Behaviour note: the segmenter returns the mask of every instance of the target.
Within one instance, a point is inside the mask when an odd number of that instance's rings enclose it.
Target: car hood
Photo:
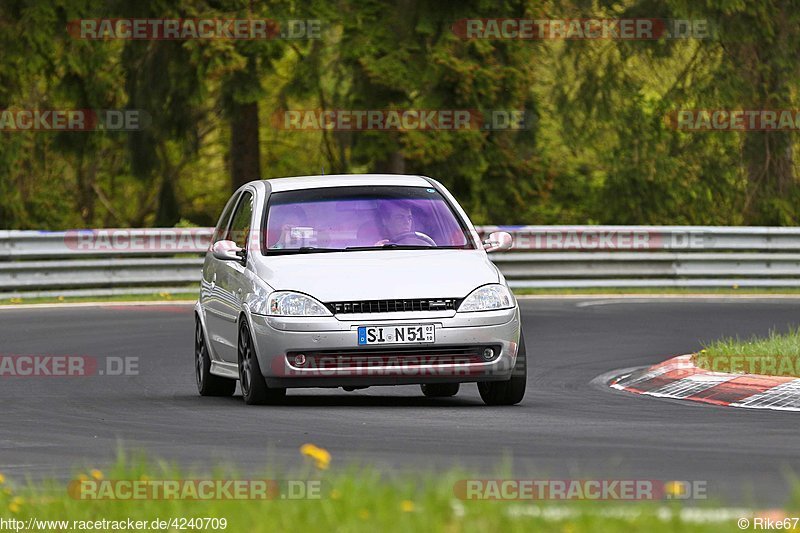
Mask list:
[[[257,273],[263,280],[276,290],[291,290],[306,293],[324,302],[356,300],[435,298],[458,298],[465,297],[478,286],[499,281],[498,271],[482,250],[381,250],[287,255],[261,256],[255,265]]]

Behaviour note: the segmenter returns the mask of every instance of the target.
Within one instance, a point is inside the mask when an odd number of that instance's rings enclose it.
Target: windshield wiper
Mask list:
[[[379,246],[358,246],[346,247],[344,251],[357,251],[372,250],[395,249],[430,249],[445,248],[443,247],[424,245],[407,245],[392,243],[387,243]]]
[[[303,246],[296,248],[290,248],[270,249],[266,250],[269,255],[276,255],[300,253],[311,253],[340,252],[345,250],[338,248],[326,248],[310,246]]]

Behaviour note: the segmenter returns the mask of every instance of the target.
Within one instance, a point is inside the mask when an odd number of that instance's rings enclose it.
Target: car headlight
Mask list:
[[[498,284],[492,284],[480,287],[472,292],[466,297],[458,308],[458,312],[469,312],[495,310],[511,308],[515,306],[515,301],[509,290],[506,286]]]
[[[299,293],[286,291],[282,292],[274,292],[269,296],[267,309],[270,316],[331,316],[332,314],[325,306],[315,299],[307,295]]]

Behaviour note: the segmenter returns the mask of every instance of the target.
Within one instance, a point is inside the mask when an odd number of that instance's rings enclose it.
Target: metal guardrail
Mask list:
[[[800,286],[800,228],[761,227],[625,226],[484,226],[476,228],[482,236],[497,230],[511,231],[515,244],[511,251],[490,255],[513,287],[721,287],[737,285],[741,287],[783,287]],[[110,229],[57,232],[29,231],[0,231],[0,294],[5,297],[39,295],[96,294],[160,290],[174,292],[199,283],[203,252],[208,248],[213,230],[209,228],[171,228],[167,229]]]

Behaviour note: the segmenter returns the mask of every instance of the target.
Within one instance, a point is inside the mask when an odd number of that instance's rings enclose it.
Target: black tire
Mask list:
[[[236,386],[236,380],[220,377],[210,373],[211,360],[206,342],[202,325],[196,314],[195,349],[195,372],[198,391],[201,396],[233,396]]]
[[[422,384],[421,387],[422,393],[427,397],[450,397],[454,396],[459,392],[460,384],[458,383],[443,383],[439,384]]]
[[[247,405],[260,405],[280,402],[286,395],[286,388],[269,388],[262,374],[251,336],[245,319],[242,318],[239,333],[238,352],[240,383],[243,399]]]
[[[525,394],[527,377],[527,357],[524,337],[521,331],[520,336],[520,343],[516,362],[510,379],[506,381],[484,382],[478,382],[478,389],[482,399],[486,405],[514,405],[522,401]]]

